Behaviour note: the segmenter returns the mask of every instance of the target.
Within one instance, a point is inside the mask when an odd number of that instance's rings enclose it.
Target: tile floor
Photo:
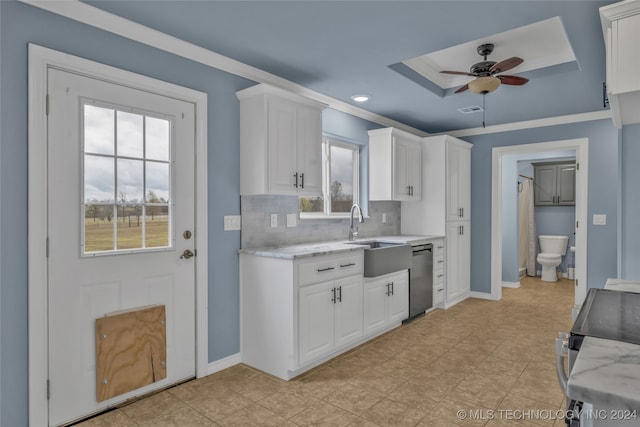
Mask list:
[[[525,278],[520,289],[503,288],[503,299],[497,302],[471,298],[447,310],[435,310],[408,325],[402,326],[331,361],[293,380],[286,382],[243,365],[238,365],[204,378],[188,382],[81,423],[82,427],[99,426],[346,426],[443,426],[472,425],[494,427],[510,425],[564,427],[563,421],[553,419],[563,406],[563,396],[556,380],[554,340],[558,332],[570,329],[573,303],[573,282],[562,280],[556,283],[546,283],[534,278]],[[461,420],[457,415],[459,411],[474,412],[478,417]]]

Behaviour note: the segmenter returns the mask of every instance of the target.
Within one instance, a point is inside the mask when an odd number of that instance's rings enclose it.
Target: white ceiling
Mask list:
[[[525,59],[523,63],[505,73],[511,75],[571,62],[575,62],[576,58],[561,20],[558,16],[549,19],[471,41],[402,61],[407,66],[444,89],[461,86],[469,82],[473,78],[466,76],[443,74],[439,71],[448,70],[468,72],[472,64],[485,60],[477,52],[477,46],[487,43],[492,43],[495,47],[493,53],[488,56],[487,60],[499,62],[511,57],[518,57]]]
[[[486,125],[501,124],[603,110],[602,85],[605,80],[605,52],[598,8],[614,2],[589,0],[466,1],[434,0],[397,1],[321,1],[309,0],[287,1],[191,1],[169,0],[113,1],[87,1],[92,5],[276,75],[330,97],[352,104],[351,95],[366,92],[372,98],[360,107],[430,133],[476,128],[482,124],[482,114],[462,114],[457,109],[482,104],[482,96],[469,92],[449,96],[456,86],[468,82],[463,78],[440,81],[436,84],[407,67],[401,61],[428,54],[434,69],[466,70],[480,59],[475,50],[479,42],[490,41],[497,46],[489,59],[498,60],[514,56],[522,57],[526,62],[507,73],[522,75],[530,80],[525,86],[506,86],[486,96]],[[446,54],[452,48],[463,53]]]

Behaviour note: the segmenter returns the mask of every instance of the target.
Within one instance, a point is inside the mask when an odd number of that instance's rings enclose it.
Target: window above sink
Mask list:
[[[358,145],[333,138],[325,137],[323,141],[323,163],[322,167],[323,187],[323,197],[300,197],[299,201],[300,215],[301,219],[308,218],[319,218],[348,217],[350,209],[354,202],[359,204],[359,178],[360,174],[359,165],[359,155],[360,149]]]

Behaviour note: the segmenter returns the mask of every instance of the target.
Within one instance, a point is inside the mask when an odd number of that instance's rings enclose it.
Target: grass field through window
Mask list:
[[[110,251],[114,250],[165,247],[169,246],[169,220],[168,215],[161,215],[147,216],[144,222],[146,226],[145,239],[144,246],[142,241],[143,231],[143,216],[133,216],[118,217],[117,230],[117,248],[114,248],[114,220],[103,219],[99,218],[85,218],[85,245],[84,252],[87,253],[101,251]]]

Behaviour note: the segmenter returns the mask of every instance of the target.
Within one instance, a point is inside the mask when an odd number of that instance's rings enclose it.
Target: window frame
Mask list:
[[[319,219],[348,218],[350,214],[347,212],[333,212],[331,208],[330,185],[331,187],[331,147],[335,146],[353,151],[352,166],[353,174],[352,178],[353,192],[353,199],[354,203],[360,203],[360,161],[361,145],[351,142],[346,141],[333,137],[323,136],[322,147],[322,182],[323,212],[299,212],[300,219]],[[301,196],[299,199],[306,198]]]
[[[82,97],[80,101],[81,144],[80,157],[81,189],[80,193],[81,197],[80,210],[82,221],[80,235],[80,257],[85,258],[142,253],[175,251],[174,207],[175,171],[175,117],[144,110],[127,106],[119,105],[90,98]],[[91,152],[86,150],[84,128],[85,119],[84,110],[87,105],[114,110],[114,150],[112,154]],[[87,202],[85,194],[85,166],[86,156],[98,157],[112,159],[114,163],[114,200],[110,202]],[[113,237],[114,249],[91,251],[86,251],[86,206],[101,206],[113,208]],[[117,115],[119,111],[143,116],[143,151],[141,157],[122,155],[118,154]],[[142,161],[143,165],[142,181],[143,185],[143,192],[142,199],[136,202],[118,201],[118,159]],[[141,246],[134,248],[117,248],[118,236],[118,209],[140,205],[142,211]],[[146,117],[163,120],[169,122],[168,159],[164,160],[148,158],[146,152]],[[148,207],[166,207],[168,219],[168,246],[146,246],[146,213]],[[148,201],[146,163],[148,162],[168,165],[168,201],[159,203]]]

